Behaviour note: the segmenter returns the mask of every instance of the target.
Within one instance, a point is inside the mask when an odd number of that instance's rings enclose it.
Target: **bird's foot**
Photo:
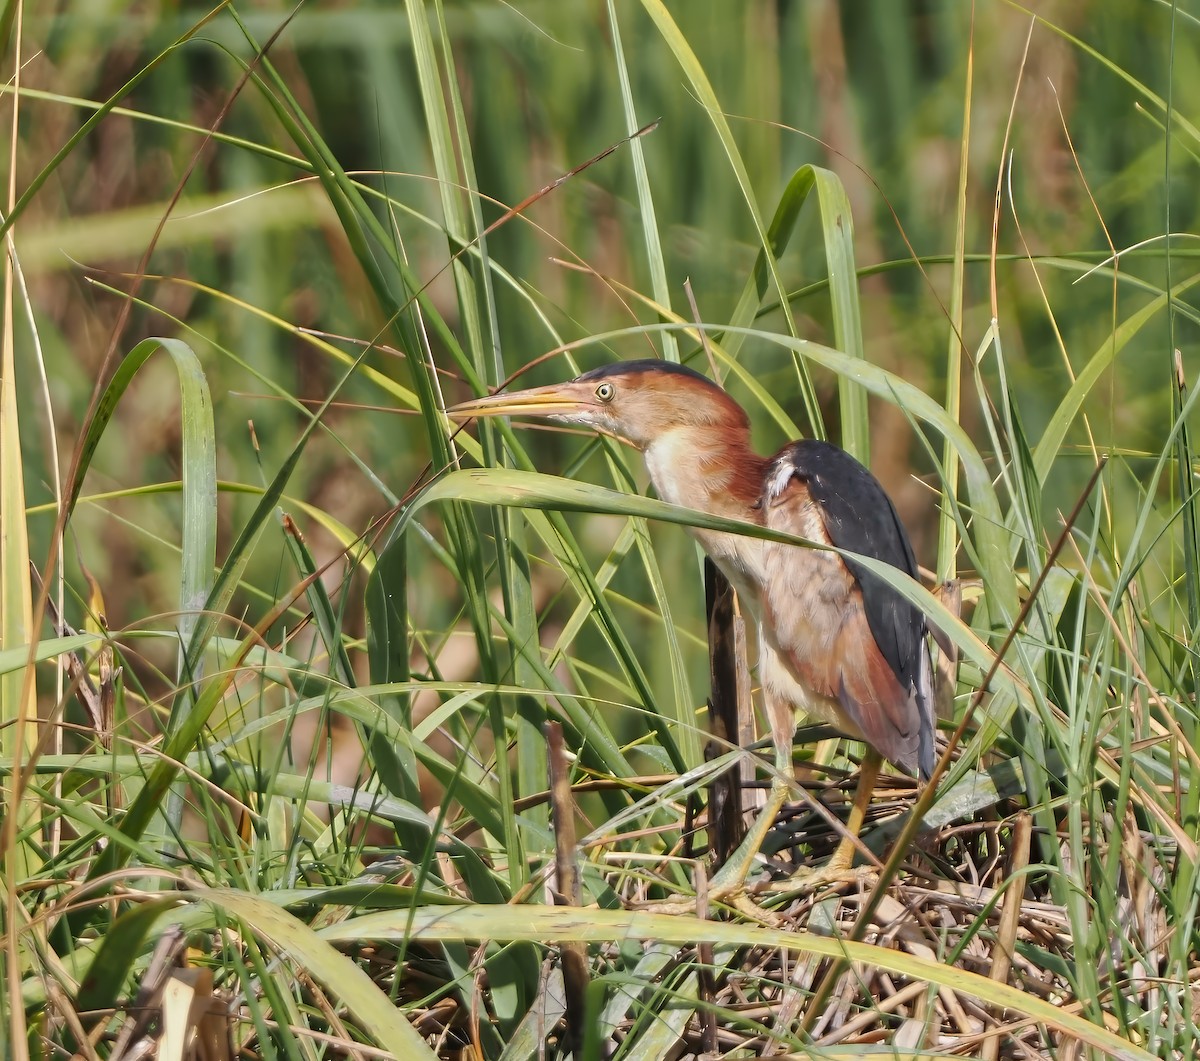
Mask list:
[[[878,869],[868,865],[852,866],[842,862],[831,862],[820,866],[802,868],[787,878],[769,885],[769,890],[774,893],[804,894],[851,885],[862,887],[871,887],[878,878]]]
[[[754,901],[747,892],[744,883],[739,881],[722,884],[715,879],[706,890],[703,900],[698,896],[690,899],[661,901],[645,904],[647,912],[681,916],[706,916],[713,905],[734,909],[745,918],[768,927],[778,927],[781,923],[780,918],[770,910],[764,908]]]

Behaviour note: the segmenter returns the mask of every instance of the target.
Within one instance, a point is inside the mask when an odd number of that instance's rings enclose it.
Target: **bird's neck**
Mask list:
[[[644,454],[651,479],[662,500],[714,515],[758,523],[762,520],[761,496],[767,460],[757,455],[751,448],[748,429],[681,428],[663,434],[646,447]],[[757,615],[757,587],[761,585],[763,575],[760,543],[756,539],[734,534],[689,527],[692,535],[735,587],[744,605]]]
[[[757,506],[767,461],[753,452],[747,430],[714,430],[707,428],[683,427],[663,433],[644,449],[644,455],[651,479],[660,498],[671,503],[730,518],[757,521]]]

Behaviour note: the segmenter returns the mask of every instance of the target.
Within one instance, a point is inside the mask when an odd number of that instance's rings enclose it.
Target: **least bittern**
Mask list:
[[[713,897],[739,897],[751,866],[790,790],[797,710],[817,718],[867,745],[845,836],[827,866],[809,875],[809,882],[833,881],[851,874],[856,842],[883,757],[925,779],[933,772],[935,726],[928,624],[922,612],[859,561],[829,549],[817,549],[693,527],[690,531],[732,584],[758,627],[758,673],[776,755],[771,794],[743,843],[709,885]],[[710,514],[733,518],[882,561],[916,579],[917,566],[907,534],[887,494],[867,468],[835,445],[810,439],[792,442],[768,459],[752,451],[748,414],[721,388],[687,366],[652,360],[619,362],[586,373],[569,382],[478,399],[448,410],[455,419],[502,415],[540,418],[585,425],[641,450],[660,499]]]

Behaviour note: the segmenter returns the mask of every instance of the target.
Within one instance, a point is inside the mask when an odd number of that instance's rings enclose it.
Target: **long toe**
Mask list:
[[[704,903],[706,916],[719,906],[734,910],[748,920],[770,927],[778,927],[782,922],[777,915],[755,902],[746,891],[742,883],[718,884],[715,880],[708,888]],[[651,902],[642,907],[648,912],[674,916],[700,916],[700,900],[696,897],[686,899]]]
[[[806,894],[828,889],[839,888],[854,885],[860,888],[873,886],[878,879],[878,871],[870,865],[852,866],[841,863],[828,863],[821,866],[803,867],[787,879],[770,885],[770,891],[777,893],[796,894]]]

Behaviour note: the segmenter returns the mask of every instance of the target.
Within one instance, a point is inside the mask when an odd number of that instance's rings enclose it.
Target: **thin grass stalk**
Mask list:
[[[3,332],[0,341],[0,509],[0,651],[30,646],[37,640],[29,568],[29,544],[25,510],[24,465],[16,374],[15,323],[18,307],[14,288],[15,248],[11,225],[6,226],[3,283]],[[11,1050],[18,1060],[28,1057],[26,1019],[20,991],[30,955],[20,936],[27,929],[17,887],[37,874],[40,861],[31,831],[36,828],[40,812],[37,801],[27,797],[24,768],[14,768],[10,774],[4,815],[2,860],[5,889],[5,948],[3,973],[7,990],[0,989],[0,1021],[6,1030],[0,1033],[0,1050]],[[24,667],[0,676],[0,756],[16,766],[34,754],[37,743],[37,682],[31,660]],[[17,198],[17,158],[20,109],[18,93],[12,99],[6,214],[11,219]],[[17,2],[15,20],[14,76],[19,85],[22,71],[23,4]]]
[[[1151,882],[1137,857],[1130,857],[1130,839],[1120,823],[1135,820],[1131,807],[1135,732],[1133,709],[1118,713],[1119,772],[1110,814],[1117,831],[1110,843],[1096,845],[1088,852],[1095,912],[1094,923],[1107,929],[1107,950],[1100,967],[1106,974],[1108,999],[1126,1036],[1138,1034],[1139,1012],[1120,982],[1126,968],[1146,961],[1146,940],[1131,937],[1127,931],[1113,932],[1113,925],[1127,930],[1129,921],[1121,913],[1121,896]],[[1070,676],[1087,675],[1086,688],[1070,688],[1068,704],[1089,702],[1091,719],[1097,725],[1104,719],[1104,693],[1110,684],[1119,686],[1121,700],[1132,708],[1136,695],[1135,676],[1140,667],[1133,644],[1120,636],[1116,619],[1089,575],[1100,565],[1097,551],[1106,506],[1097,504],[1087,538],[1088,554],[1083,556],[1075,539],[1071,544],[1083,573],[1079,593],[1095,598],[1106,622],[1089,659],[1085,653],[1084,626],[1090,610],[1082,605],[1078,608],[1073,642],[1065,647],[1071,658]],[[1107,808],[1094,798],[1093,812],[1105,820]],[[1119,673],[1118,649],[1126,656],[1126,674]],[[1099,744],[1100,733],[1087,734],[1083,739]],[[1125,962],[1116,959],[1116,951]]]
[[[32,341],[35,365],[38,373],[41,395],[45,410],[47,429],[46,446],[49,462],[49,480],[54,496],[53,508],[56,528],[62,505],[62,480],[58,439],[54,429],[55,417],[39,326],[19,258],[12,252],[16,250],[8,240],[10,257],[20,301],[24,310]],[[66,585],[65,567],[59,563],[55,572],[52,600],[58,615],[63,616]],[[48,848],[51,858],[58,853],[61,842],[61,819],[56,817],[51,821]],[[64,701],[67,668],[61,666],[56,668],[54,697],[56,704]],[[61,726],[55,726],[51,744],[51,753],[61,754],[63,745],[63,732]],[[56,779],[54,790],[55,796],[61,796],[61,779]],[[55,551],[62,556],[62,542],[60,537],[55,543]],[[31,514],[26,507],[26,518]]]
[[[965,283],[965,252],[972,99],[974,83],[974,2],[972,2],[972,23],[968,40],[963,95],[957,196],[955,210],[955,236],[949,301],[950,325],[947,336],[945,409],[949,418],[961,423],[963,339],[963,306]],[[938,522],[937,581],[942,582],[957,578],[958,530],[955,510],[958,504],[959,464],[957,452],[947,439],[943,446],[941,483],[943,495]]]
[[[672,604],[650,544],[648,529],[640,520],[632,524],[638,548],[667,637],[667,653],[673,687],[675,708],[673,715],[678,727],[678,741],[684,762],[691,767],[700,761],[700,743],[691,722],[694,703],[683,659],[675,632]],[[641,137],[633,136],[629,143],[637,196],[639,229],[645,249],[653,296],[657,305],[671,311],[671,294],[655,205]],[[606,11],[626,127],[631,136],[640,128],[618,16],[613,0],[606,0]],[[670,363],[681,359],[675,333],[664,332],[661,337],[663,358]]]
[[[995,453],[1001,461],[1000,475],[1010,502],[1004,525],[1012,532],[1008,546],[1015,568],[1022,552],[1026,572],[1046,569],[1041,539],[1041,500],[1032,460],[1011,399],[999,329],[993,323],[975,360],[975,378],[984,420]],[[1043,859],[1052,866],[1060,863],[1055,830],[1056,821],[1051,806],[1051,791],[1058,779],[1046,768],[1051,748],[1067,758],[1068,777],[1092,777],[1095,771],[1078,757],[1086,754],[1076,739],[1058,740],[1051,704],[1044,694],[1044,668],[1054,660],[1038,647],[1054,645],[1054,609],[1048,609],[1043,593],[1030,611],[1025,633],[1013,648],[1036,702],[1037,716],[1021,713],[1013,717],[1014,734],[1021,743],[1023,769],[1028,788],[1029,802],[1038,821],[1039,843]],[[981,397],[988,394],[982,372],[983,352],[990,348],[996,377],[997,401]],[[1062,901],[1070,903],[1070,891],[1066,877],[1055,877],[1053,888]],[[1012,577],[1012,570],[989,571],[984,583],[989,587]],[[1078,874],[1084,865],[1076,857],[1072,863]],[[1071,719],[1074,726],[1084,725],[1079,717]],[[1080,921],[1076,927],[1085,928],[1088,922]],[[1091,975],[1091,969],[1083,971],[1085,978]]]
[[[669,309],[672,303],[654,199],[641,138],[636,136],[629,142],[638,204],[639,230],[643,237],[653,296],[660,305]],[[625,50],[622,43],[620,25],[614,0],[606,0],[606,11],[627,133],[632,134],[643,126],[637,118]],[[676,363],[680,360],[678,344],[673,333],[664,333],[662,337],[662,352],[665,360]]]

